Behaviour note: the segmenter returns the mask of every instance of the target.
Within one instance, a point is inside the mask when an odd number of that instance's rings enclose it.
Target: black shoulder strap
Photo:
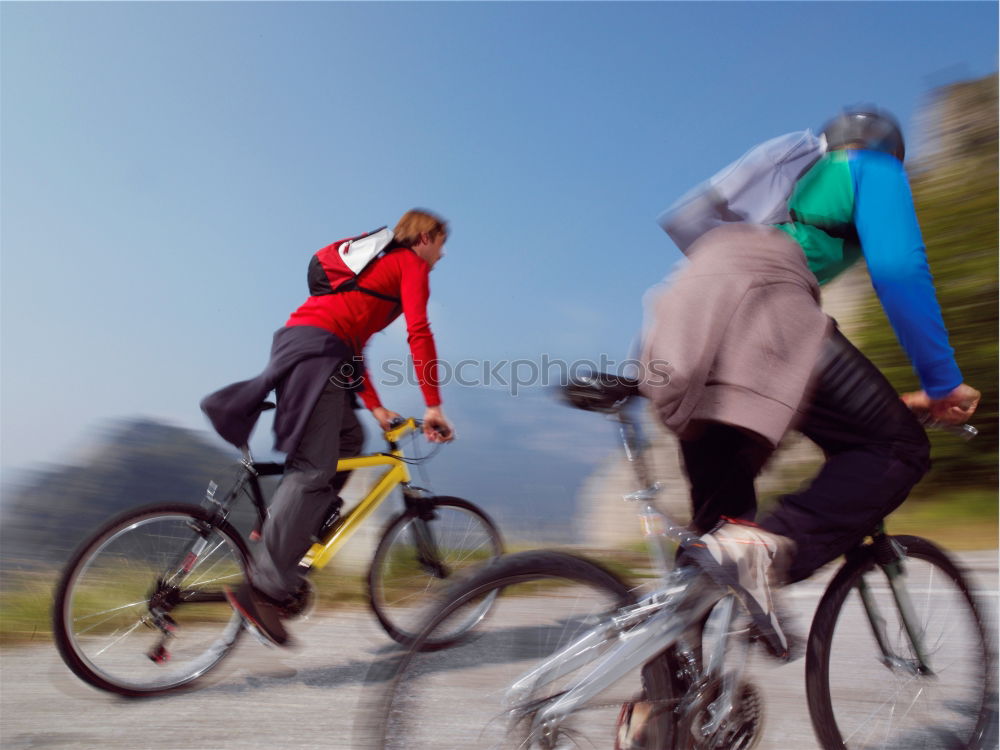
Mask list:
[[[853,222],[815,221],[810,222],[805,220],[795,211],[791,209],[790,216],[793,222],[813,226],[821,230],[831,237],[842,240],[855,245],[860,245],[860,239],[856,228]]]
[[[397,304],[401,304],[401,299],[397,297],[380,293],[362,286],[359,281],[362,275],[366,273],[374,264],[375,261],[389,253],[402,247],[394,240],[367,264],[356,276],[345,282],[331,292],[336,293],[351,291],[357,291],[382,300]]]

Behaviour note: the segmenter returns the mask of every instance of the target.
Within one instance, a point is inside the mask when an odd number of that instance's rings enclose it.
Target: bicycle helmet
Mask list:
[[[894,117],[888,113],[873,107],[864,109],[846,110],[826,124],[823,129],[823,134],[826,138],[828,149],[836,149],[851,145],[892,154],[902,162],[905,152],[904,139],[900,128]]]

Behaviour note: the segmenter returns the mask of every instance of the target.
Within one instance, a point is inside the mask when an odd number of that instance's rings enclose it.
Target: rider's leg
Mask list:
[[[699,533],[706,533],[716,526],[722,516],[752,521],[756,514],[756,496],[754,481],[773,452],[773,447],[767,440],[750,431],[717,422],[702,422],[691,427],[680,442],[685,471],[691,484],[692,528]]]
[[[341,430],[345,419],[356,419],[351,408],[350,394],[338,385],[328,382],[311,413],[299,444],[287,457],[284,476],[276,491],[269,507],[269,516],[262,530],[261,548],[256,556],[252,578],[254,587],[273,599],[280,601],[289,597],[301,584],[298,562],[312,543],[313,535],[323,522],[336,494],[331,486],[340,453]]]
[[[361,454],[365,437],[364,430],[355,412],[355,405],[352,398],[351,407],[344,410],[340,433],[339,452],[339,459],[356,457]],[[351,471],[342,471],[336,473],[330,484],[333,497],[324,518],[328,518],[335,508],[339,508],[342,504],[340,493],[351,475]]]
[[[690,560],[704,567],[711,577],[722,585],[730,586],[740,595],[773,652],[781,656],[788,654],[788,641],[776,614],[770,587],[781,583],[790,553],[790,542],[752,524],[756,511],[755,479],[773,452],[772,444],[754,432],[715,422],[703,422],[695,425],[685,433],[681,446],[685,469],[691,485],[693,528],[702,535],[701,542],[694,547],[684,546],[679,560]]]
[[[895,390],[878,369],[837,331],[823,349],[813,394],[799,429],[825,451],[828,460],[814,481],[804,491],[784,497],[775,513],[761,522],[761,526],[796,542],[796,552],[787,575],[791,581],[804,579],[818,568],[849,550],[874,528],[876,523],[900,504],[930,466],[928,440],[921,426],[901,401]]]

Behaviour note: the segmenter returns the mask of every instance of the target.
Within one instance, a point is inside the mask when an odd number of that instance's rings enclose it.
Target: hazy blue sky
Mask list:
[[[305,271],[311,252],[333,240],[389,223],[413,205],[434,208],[453,223],[448,255],[432,275],[431,321],[443,359],[625,358],[641,320],[641,295],[672,265],[677,251],[655,223],[656,214],[687,189],[765,137],[821,124],[841,106],[869,100],[896,112],[913,141],[916,114],[933,86],[997,70],[997,4],[983,3],[58,3],[1,4],[2,35],[2,457],[3,470],[70,460],[107,420],[141,414],[203,429],[198,400],[208,391],[258,372],[266,359],[271,334],[306,296]],[[602,421],[553,406],[545,397],[448,386],[444,406],[462,434],[434,476],[441,486],[476,487],[463,470],[473,456],[491,461],[497,481],[515,476],[515,490],[536,491],[545,476],[553,492],[570,492],[576,476],[607,448]],[[372,344],[372,359],[405,354],[405,335],[398,325]],[[387,406],[412,413],[421,407],[415,387],[382,388]]]

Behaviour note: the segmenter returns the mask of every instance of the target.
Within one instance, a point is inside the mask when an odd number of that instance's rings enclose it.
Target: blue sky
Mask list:
[[[305,268],[312,252],[335,239],[394,222],[407,208],[424,205],[445,215],[453,226],[447,257],[432,275],[431,321],[443,359],[625,358],[641,322],[641,295],[666,273],[678,253],[654,219],[672,200],[757,142],[794,129],[817,128],[841,106],[870,100],[897,113],[912,141],[918,138],[916,115],[935,85],[995,72],[997,63],[996,3],[6,3],[2,5],[2,132],[0,463],[4,472],[73,459],[107,421],[141,414],[200,429],[206,426],[196,404],[206,392],[258,372],[266,359],[270,335],[305,297]],[[600,420],[555,406],[547,396],[448,386],[444,402],[462,437],[431,469],[439,488],[475,495],[478,479],[466,470],[473,459],[488,462],[498,483],[517,476],[515,491],[572,494],[581,473],[607,451],[609,430]],[[405,335],[398,325],[372,342],[372,359],[405,355]],[[421,408],[416,388],[403,386],[382,391],[387,406],[412,413]]]

